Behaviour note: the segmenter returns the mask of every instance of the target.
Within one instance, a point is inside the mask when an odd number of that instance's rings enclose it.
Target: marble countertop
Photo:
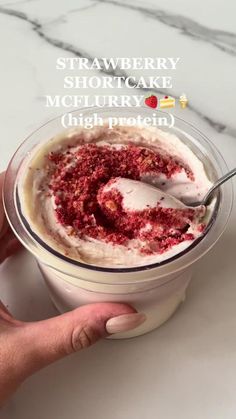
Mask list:
[[[63,94],[61,73],[54,71],[57,57],[133,57],[137,56],[182,57],[173,78],[173,89],[166,93],[176,97],[185,92],[189,98],[189,105],[184,114],[184,119],[198,127],[220,150],[230,168],[236,166],[236,125],[235,110],[236,30],[235,23],[236,5],[234,0],[222,1],[207,0],[203,3],[186,0],[145,1],[125,0],[18,0],[0,0],[0,26],[1,62],[0,73],[1,111],[0,170],[4,169],[16,148],[27,135],[51,118],[60,114],[62,109],[45,108],[45,95]],[[236,289],[235,272],[236,212],[235,205],[227,230],[213,249],[199,262],[185,302],[173,318],[158,330],[136,339],[123,341],[102,341],[95,346],[47,368],[27,381],[0,414],[0,418],[9,419],[78,418],[149,419],[156,417],[168,419],[234,419],[236,414],[235,394],[236,378]],[[55,313],[35,262],[29,254],[23,253],[5,262],[1,267],[0,296],[14,314],[23,320],[35,320],[49,317]],[[130,94],[127,88],[122,88],[121,93]],[[176,109],[175,114],[180,115],[181,110]],[[87,94],[95,94],[88,90]]]

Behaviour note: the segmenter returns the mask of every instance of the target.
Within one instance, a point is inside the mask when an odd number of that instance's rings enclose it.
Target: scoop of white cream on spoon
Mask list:
[[[103,193],[106,193],[114,189],[118,191],[122,196],[123,200],[122,204],[124,209],[130,211],[141,211],[150,208],[154,208],[158,206],[164,208],[183,209],[192,208],[185,205],[181,201],[174,197],[153,186],[143,182],[129,179],[125,178],[114,178],[103,187]],[[199,212],[199,206],[198,209]]]
[[[121,233],[124,231],[135,232],[137,237],[145,240],[146,245],[153,244],[158,245],[158,240],[164,239],[168,237],[173,240],[181,234],[190,233],[197,237],[201,232],[202,220],[206,213],[206,207],[202,205],[194,208],[187,206],[174,197],[149,184],[140,181],[123,178],[113,178],[99,189],[97,197],[100,207],[110,222],[114,223],[115,227],[119,229]]]

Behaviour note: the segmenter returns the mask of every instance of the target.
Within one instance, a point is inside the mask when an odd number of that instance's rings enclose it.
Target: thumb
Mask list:
[[[22,374],[26,377],[31,374],[49,364],[69,354],[89,346],[94,343],[100,338],[107,336],[114,333],[123,332],[135,328],[145,321],[145,315],[141,313],[136,313],[134,309],[128,305],[124,304],[110,303],[98,303],[83,306],[72,311],[47,320],[31,323],[24,323],[18,330],[18,345],[20,340],[21,350],[20,348],[21,358],[19,363],[21,366]]]

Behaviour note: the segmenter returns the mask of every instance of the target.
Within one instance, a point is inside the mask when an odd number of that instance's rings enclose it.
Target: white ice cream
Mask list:
[[[164,175],[158,176],[148,173],[138,182],[124,179],[117,182],[117,186],[124,198],[124,207],[140,210],[148,206],[153,207],[164,196],[161,202],[162,207],[178,208],[185,205],[178,200],[182,199],[186,204],[202,198],[211,185],[201,161],[190,148],[178,139],[175,135],[166,133],[155,128],[145,128],[119,127],[109,131],[106,127],[96,127],[88,131],[81,129],[54,138],[48,142],[35,149],[25,162],[21,171],[22,175],[19,188],[22,210],[33,231],[49,245],[69,257],[94,265],[117,267],[137,266],[160,262],[171,257],[187,248],[193,242],[187,240],[179,244],[162,254],[142,255],[139,250],[142,243],[138,243],[137,240],[130,240],[129,246],[116,245],[87,237],[82,238],[70,235],[70,227],[59,224],[55,215],[55,204],[53,198],[42,193],[42,186],[46,186],[48,182],[46,175],[46,167],[49,163],[45,160],[45,156],[51,151],[63,151],[67,144],[72,144],[76,151],[83,143],[95,142],[99,145],[107,144],[118,149],[124,147],[130,142],[163,154],[168,154],[190,167],[194,176],[194,181],[188,178],[184,171],[176,174],[171,179],[167,179]],[[156,186],[145,186],[144,182]],[[209,219],[209,210],[206,215]]]

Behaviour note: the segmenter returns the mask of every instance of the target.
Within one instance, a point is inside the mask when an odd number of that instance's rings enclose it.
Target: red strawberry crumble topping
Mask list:
[[[134,145],[129,145],[118,149],[103,145],[98,146],[90,143],[76,148],[68,146],[65,151],[49,154],[48,158],[51,162],[49,170],[50,181],[49,188],[55,204],[55,211],[58,222],[67,228],[68,234],[84,238],[89,237],[115,244],[128,245],[129,240],[140,239],[144,244],[141,250],[144,254],[160,253],[185,240],[193,240],[195,236],[187,231],[194,216],[194,210],[188,209],[177,209],[157,207],[138,211],[125,211],[122,204],[122,196],[118,190],[113,189],[109,192],[104,193],[103,188],[112,178],[119,177],[140,180],[143,175],[151,173],[157,175],[164,174],[168,180],[175,174],[184,170],[189,178],[193,180],[193,175],[189,168],[183,166],[180,162],[169,156],[165,156],[146,148]]]
[[[122,231],[125,236],[130,239],[140,239],[148,245],[143,245],[142,252],[147,254],[156,252],[161,253],[167,250],[174,245],[186,240],[194,240],[193,234],[186,233],[190,224],[196,215],[195,209],[182,209],[164,208],[159,205],[155,207],[139,211],[130,211],[124,208],[123,203],[123,198],[120,192],[114,188],[109,191],[104,191],[102,186],[98,193],[98,201],[102,210],[106,217],[118,231]]]

